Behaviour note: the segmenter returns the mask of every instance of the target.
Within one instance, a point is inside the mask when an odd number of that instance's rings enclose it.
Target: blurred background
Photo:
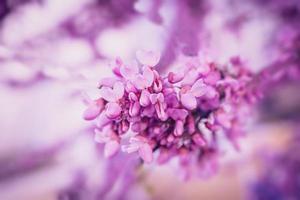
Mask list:
[[[185,199],[300,199],[300,156],[297,151],[300,147],[299,135],[300,97],[299,61],[300,53],[300,0],[295,0],[163,0],[0,0],[0,200],[85,199]],[[229,149],[222,158],[219,172],[211,178],[182,181],[176,175],[176,171],[169,166],[158,166],[152,165],[136,169],[130,165],[132,158],[127,155],[119,155],[110,161],[102,157],[102,146],[94,142],[91,124],[83,120],[82,116],[85,106],[82,101],[81,92],[86,91],[93,98],[98,81],[111,73],[109,62],[118,56],[127,61],[131,61],[138,49],[147,49],[161,52],[161,60],[156,69],[163,74],[174,67],[174,60],[181,55],[191,56],[204,55],[215,61],[223,63],[235,56],[239,56],[250,70],[257,74],[270,74],[270,80],[266,80],[263,89],[264,97],[254,109],[256,115],[250,116],[251,122],[247,135],[240,140],[241,151]]]

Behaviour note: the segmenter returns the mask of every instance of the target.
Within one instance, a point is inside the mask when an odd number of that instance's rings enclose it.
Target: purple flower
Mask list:
[[[120,140],[116,133],[112,130],[110,126],[106,126],[100,131],[97,129],[95,129],[95,141],[100,143],[104,143],[105,144],[104,151],[104,156],[106,157],[110,157],[112,156],[119,150],[120,146]]]
[[[152,148],[147,139],[147,138],[139,136],[135,136],[135,137],[130,138],[129,143],[131,144],[127,145],[124,145],[122,148],[123,151],[129,153],[136,152],[136,151],[138,152],[140,157],[147,163],[151,162],[153,159],[153,155]]]
[[[171,72],[165,77],[161,76],[155,69],[160,57],[158,53],[147,51],[138,51],[136,55],[138,63],[126,64],[118,57],[113,66],[114,78],[106,78],[100,82],[100,98],[95,102],[90,103],[86,113],[92,112],[92,117],[84,117],[88,119],[97,118],[96,141],[105,144],[104,153],[106,157],[113,156],[119,149],[130,154],[136,152],[145,163],[155,161],[161,164],[177,156],[182,170],[189,170],[195,166],[211,166],[215,169],[215,160],[219,154],[218,140],[221,140],[220,134],[225,134],[229,140],[236,146],[236,139],[242,132],[244,117],[242,111],[249,109],[247,87],[245,87],[252,77],[251,73],[241,73],[246,69],[232,64],[221,70],[216,67],[216,63],[208,61],[202,61],[197,58],[191,58],[184,61],[179,72]],[[207,160],[210,164],[205,164]]]
[[[85,111],[83,115],[84,119],[87,120],[92,120],[94,119],[100,114],[104,107],[104,101],[100,98],[97,100],[91,100],[86,94],[82,94],[83,98],[84,98],[84,102],[86,103],[88,107]]]
[[[204,96],[204,95],[210,98],[212,98],[217,95],[217,93],[213,87],[204,83],[203,79],[199,79],[191,86],[193,87],[183,87],[181,90],[181,96],[180,100],[184,107],[190,110],[192,110],[196,108],[197,106],[197,98],[200,97]]]
[[[108,102],[105,107],[105,113],[108,118],[114,118],[118,116],[121,112],[121,108],[118,101],[123,97],[124,93],[124,85],[120,82],[116,82],[113,86],[112,88],[108,87],[102,87],[100,90],[100,94],[102,98]]]

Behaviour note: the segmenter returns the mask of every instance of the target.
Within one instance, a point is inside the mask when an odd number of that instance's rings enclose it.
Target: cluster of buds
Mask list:
[[[180,166],[189,166],[191,162],[201,163],[207,159],[214,157],[218,152],[221,140],[227,140],[237,147],[236,139],[243,134],[243,127],[249,106],[253,99],[246,90],[252,78],[252,74],[244,68],[238,58],[233,58],[229,64],[220,66],[213,62],[206,61],[196,58],[188,58],[180,64],[180,68],[163,76],[154,69],[161,57],[158,53],[150,51],[138,51],[136,55],[138,63],[127,65],[120,59],[116,59],[112,68],[115,77],[101,79],[99,86],[100,98],[88,101],[88,107],[84,114],[85,120],[95,120],[97,127],[95,131],[95,141],[105,144],[104,153],[106,157],[112,156],[120,150],[129,153],[137,152],[140,157],[147,164],[154,160],[160,164],[164,163],[175,157],[179,160]]]

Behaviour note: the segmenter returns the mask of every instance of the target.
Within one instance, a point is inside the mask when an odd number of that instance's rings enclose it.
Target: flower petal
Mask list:
[[[138,98],[134,92],[130,92],[129,95],[129,100],[133,102],[136,101],[138,101]]]
[[[139,101],[141,106],[145,107],[149,105],[150,103],[150,92],[147,90],[142,90],[141,95]]]
[[[203,146],[207,144],[206,143],[202,136],[198,133],[197,133],[193,135],[192,139],[195,144],[199,146]]]
[[[101,111],[101,107],[95,103],[92,103],[84,112],[83,116],[85,120],[92,120],[96,118],[100,113]]]
[[[100,92],[100,96],[105,100],[109,102],[115,102],[117,100],[113,90],[111,88],[107,87],[102,87],[99,92]]]
[[[130,79],[137,75],[139,71],[137,64],[132,64],[134,65],[126,66],[128,65],[124,65],[120,68],[120,72],[123,78],[124,77],[126,79]]]
[[[210,84],[212,85],[217,83],[217,80],[218,82],[221,78],[221,77],[220,73],[216,71],[213,71],[209,73],[208,74],[204,79],[205,83]]]
[[[152,66],[152,67],[157,65],[160,59],[160,53],[152,51],[150,51],[140,50],[136,52],[136,57],[139,62],[144,65],[151,66]]]
[[[150,94],[149,98],[151,103],[154,104],[156,103],[158,99],[158,95],[155,93],[151,94]]]
[[[119,104],[112,102],[108,103],[106,105],[105,113],[107,117],[112,119],[117,117],[119,116],[121,112],[121,108]]]
[[[154,74],[152,70],[147,66],[146,65],[143,69],[143,77],[145,81],[145,85],[146,87],[150,87],[153,83],[154,79]]]
[[[184,129],[184,125],[183,121],[179,120],[177,120],[176,123],[174,131],[174,135],[177,136],[181,136],[183,133]]]
[[[112,86],[116,83],[117,79],[115,78],[108,77],[101,79],[98,84],[99,87],[104,87],[102,86],[110,87],[114,87]]]
[[[162,103],[164,102],[164,95],[162,93],[158,93],[157,96],[158,101]]]
[[[181,94],[181,102],[184,107],[190,110],[192,110],[196,108],[197,106],[197,101],[193,94],[189,92],[188,92],[184,94]]]
[[[204,80],[200,79],[196,81],[193,85],[190,91],[195,97],[200,97],[204,95],[206,91],[206,86],[203,81]]]
[[[123,145],[121,148],[123,152],[132,153],[138,151],[140,147],[140,144],[136,143],[132,143],[128,145]]]
[[[148,143],[144,143],[139,149],[139,155],[144,161],[144,162],[148,163],[152,162],[153,158],[153,154],[151,146]]]
[[[160,102],[156,104],[155,107],[158,118],[163,121],[167,120],[168,116],[166,112],[165,111],[166,104],[162,103],[161,104]]]
[[[196,69],[192,69],[188,71],[185,75],[185,76],[181,82],[181,85],[191,85],[197,80],[199,76],[197,71]]]
[[[115,141],[116,140],[113,140],[109,141],[105,144],[104,149],[104,157],[107,157],[105,158],[111,157],[117,153],[120,147],[120,146],[119,142]]]
[[[96,124],[99,129],[101,129],[106,125],[111,122],[111,119],[110,119],[106,116],[105,112],[102,112],[98,117],[96,120]]]
[[[135,101],[137,102],[131,103],[129,110],[129,115],[133,117],[138,115],[140,110],[140,106],[139,102]]]
[[[207,85],[206,89],[205,93],[206,91],[205,95],[206,97],[211,99],[212,98],[216,97],[218,94],[218,93],[214,87]]]
[[[168,75],[168,81],[171,83],[176,83],[181,81],[182,79],[183,81],[184,76],[184,72],[182,71],[178,73],[170,72]]]
[[[115,59],[114,63],[111,63],[112,70],[115,75],[117,76],[121,76],[120,71],[121,66],[123,65],[123,60],[122,62],[121,57],[120,59],[119,57]]]
[[[124,94],[124,85],[123,83],[118,81],[118,82],[115,83],[113,88],[113,92],[115,96],[116,99],[118,100],[122,98]]]
[[[142,116],[151,117],[153,117],[155,113],[155,108],[153,106],[149,106],[147,107],[146,107],[143,109]]]
[[[169,108],[167,111],[168,114],[172,119],[177,120],[185,120],[186,116],[187,118],[188,112],[188,111],[184,109],[179,109]]]
[[[133,85],[134,84],[129,81],[128,82],[127,80],[125,89],[127,93],[133,92],[137,92],[137,88]]]
[[[135,87],[136,88],[140,90],[146,89],[147,87],[147,82],[142,75],[141,76],[140,74],[136,76],[132,81],[132,82]]]

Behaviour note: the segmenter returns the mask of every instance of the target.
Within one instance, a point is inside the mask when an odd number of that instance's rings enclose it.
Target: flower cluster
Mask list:
[[[99,82],[100,97],[95,100],[89,100],[87,109],[83,115],[86,120],[96,120],[97,127],[95,137],[96,141],[105,144],[104,153],[106,157],[112,156],[119,150],[129,153],[137,152],[144,162],[149,163],[154,159],[160,164],[164,163],[174,157],[178,158],[180,166],[189,166],[192,162],[200,164],[207,159],[215,157],[218,152],[221,140],[224,140],[224,136],[237,147],[236,138],[242,134],[243,125],[252,99],[247,90],[252,74],[244,68],[238,58],[233,58],[229,64],[222,66],[210,61],[204,61],[198,58],[189,58],[180,63],[180,69],[170,72],[166,76],[162,76],[153,68],[159,63],[160,54],[150,51],[138,51],[136,55],[138,63],[127,65],[121,59],[117,58],[112,69],[116,77],[105,78]]]

